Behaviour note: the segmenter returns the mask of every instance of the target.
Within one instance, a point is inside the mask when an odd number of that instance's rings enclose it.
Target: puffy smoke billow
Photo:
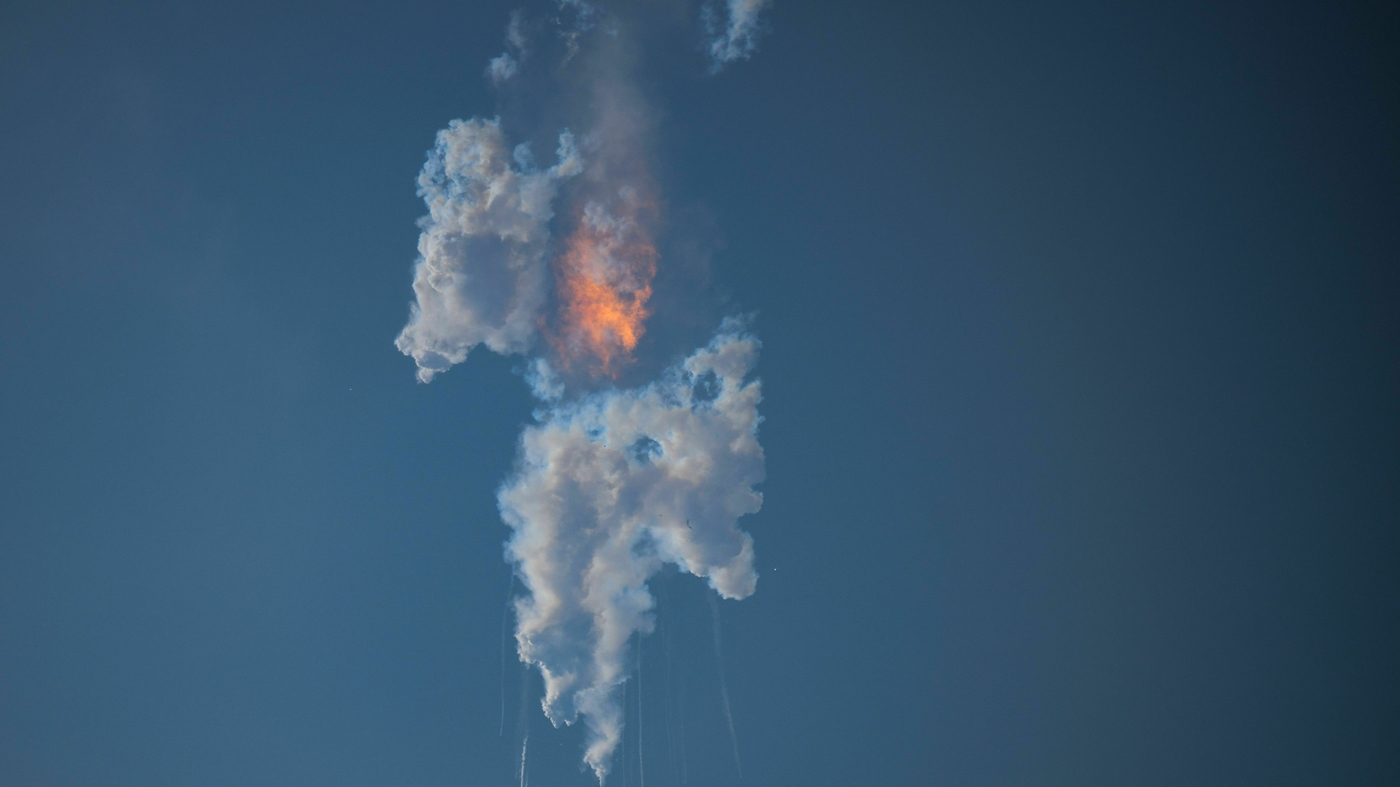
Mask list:
[[[736,526],[739,517],[759,511],[761,496],[754,488],[764,477],[763,453],[757,439],[760,383],[745,380],[757,360],[759,343],[735,320],[728,320],[711,343],[665,373],[659,381],[637,389],[599,391],[576,401],[555,403],[522,435],[517,470],[499,492],[500,511],[513,533],[506,548],[530,594],[517,603],[517,640],[521,659],[539,666],[545,681],[544,711],[554,725],[574,723],[581,714],[589,734],[584,759],[602,782],[622,733],[621,689],[628,673],[627,645],[634,632],[651,632],[653,600],[646,583],[667,562],[706,580],[722,597],[738,599],[755,592],[752,538]],[[544,399],[559,393],[542,361],[535,363],[530,378]]]
[[[506,36],[507,51],[489,61],[485,74],[495,85],[499,86],[518,72],[520,63],[527,55],[527,43],[523,27],[523,13],[518,9],[512,13]]]
[[[758,39],[763,31],[759,16],[769,0],[727,0],[725,9],[726,13],[722,16],[711,7],[706,7],[705,20],[707,29],[711,36],[708,49],[714,71],[728,63],[750,57],[757,47]]]
[[[499,84],[514,76],[518,69],[518,61],[508,53],[503,53],[490,61],[486,73],[493,83]]]
[[[408,323],[396,341],[398,348],[415,359],[422,382],[464,360],[478,343],[500,354],[524,353],[533,345],[548,290],[550,222],[559,181],[581,171],[583,165],[569,132],[560,135],[557,164],[542,171],[534,165],[528,146],[509,147],[497,121],[474,119],[466,122],[455,120],[437,135],[437,143],[418,179],[420,193],[431,212],[421,222],[414,287],[417,298]]]

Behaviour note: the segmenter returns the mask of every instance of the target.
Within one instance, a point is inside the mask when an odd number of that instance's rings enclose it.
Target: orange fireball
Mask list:
[[[637,217],[639,207],[635,199],[623,199],[616,215],[598,202],[588,202],[574,232],[566,239],[564,251],[556,261],[556,283],[560,306],[558,326],[551,340],[557,355],[571,368],[584,367],[591,376],[613,378],[633,359],[631,354],[643,334],[659,254]]]

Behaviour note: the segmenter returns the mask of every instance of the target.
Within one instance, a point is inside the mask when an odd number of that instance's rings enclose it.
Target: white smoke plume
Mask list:
[[[745,380],[757,360],[758,342],[730,319],[711,343],[668,371],[659,381],[637,389],[603,391],[549,409],[522,436],[518,469],[498,494],[502,516],[514,532],[506,548],[530,593],[517,606],[520,657],[540,667],[545,683],[544,711],[554,725],[573,723],[581,713],[589,733],[584,759],[602,781],[609,771],[612,752],[620,740],[623,718],[618,695],[627,674],[627,642],[635,632],[651,632],[653,600],[646,583],[666,562],[704,579],[724,598],[743,599],[756,590],[752,537],[737,528],[738,517],[758,511],[762,497],[752,488],[763,479],[763,452],[757,441],[759,382]]]
[[[713,70],[717,71],[727,64],[736,60],[747,59],[756,51],[758,40],[764,31],[759,15],[769,0],[727,0],[723,16],[712,7],[706,6],[704,21],[711,37],[708,48]]]
[[[642,49],[627,38],[634,30],[601,6],[580,0],[554,0],[554,15],[541,22],[512,14],[505,52],[490,62],[485,77],[516,99],[542,95],[541,80],[565,90],[541,117],[564,118],[581,133],[535,128],[542,140],[559,133],[555,164],[545,169],[535,164],[528,144],[511,146],[501,119],[454,120],[440,133],[417,182],[430,214],[421,220],[411,315],[395,344],[415,360],[422,383],[464,360],[479,343],[496,353],[527,355],[524,377],[541,405],[521,437],[515,470],[497,493],[500,512],[511,533],[505,551],[526,594],[514,600],[516,645],[523,666],[539,668],[544,682],[543,713],[556,726],[582,721],[587,733],[584,760],[602,784],[622,738],[629,639],[652,632],[654,601],[647,583],[667,563],[704,580],[724,598],[743,599],[755,591],[753,539],[739,528],[740,517],[759,511],[765,459],[758,441],[760,383],[750,378],[760,347],[742,319],[727,319],[712,340],[645,386],[613,388],[622,371],[633,367],[652,312],[653,277],[665,263],[657,236],[664,204],[651,171],[655,114],[634,78]],[[729,0],[727,21],[714,28],[706,49],[714,65],[748,57],[755,47],[764,0]],[[528,724],[521,718],[519,780],[527,781]],[[525,31],[549,28],[557,35],[530,39]],[[685,781],[684,740],[679,752]],[[500,731],[504,733],[504,682]]]
[[[556,165],[542,171],[535,167],[528,146],[509,147],[498,121],[474,119],[466,122],[455,120],[437,135],[437,143],[418,179],[420,193],[429,208],[429,216],[422,218],[414,285],[417,296],[409,322],[395,342],[400,350],[416,359],[420,381],[429,382],[435,374],[465,360],[470,350],[481,343],[499,354],[525,353],[534,343],[548,287],[550,222],[559,181],[580,172],[583,165],[569,131],[560,134]]]

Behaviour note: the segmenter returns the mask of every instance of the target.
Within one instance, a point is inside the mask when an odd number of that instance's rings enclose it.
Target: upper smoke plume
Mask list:
[[[526,39],[523,27],[523,13],[518,10],[512,13],[506,36],[507,50],[489,62],[485,75],[498,87],[518,72],[520,63],[527,55]]]
[[[760,384],[750,377],[760,346],[741,319],[727,319],[710,343],[668,369],[653,383],[622,390],[611,386],[634,358],[652,313],[653,281],[663,261],[656,240],[662,206],[651,171],[653,117],[634,78],[638,60],[629,25],[585,0],[556,0],[557,12],[538,25],[516,11],[507,32],[507,51],[490,62],[485,76],[517,99],[541,72],[565,90],[543,115],[566,118],[578,135],[556,128],[541,136],[559,135],[555,164],[541,170],[526,143],[511,147],[502,120],[455,120],[441,132],[418,181],[430,214],[422,220],[414,285],[417,298],[396,346],[415,359],[422,382],[464,360],[478,343],[497,353],[531,355],[524,374],[541,406],[520,439],[516,468],[497,494],[501,515],[512,532],[506,552],[528,594],[515,601],[517,649],[522,662],[539,667],[544,680],[543,712],[555,726],[583,720],[588,732],[584,759],[602,783],[622,736],[628,641],[651,631],[653,599],[646,584],[667,562],[701,578],[725,598],[742,599],[755,591],[752,537],[738,528],[739,517],[759,511],[764,465],[758,439]],[[712,24],[705,49],[715,67],[751,55],[766,0],[728,0],[726,21]],[[554,36],[532,39],[526,31],[550,28]]]
[[[711,36],[708,47],[708,52],[712,61],[712,70],[717,71],[730,62],[749,58],[757,48],[758,39],[764,31],[758,17],[769,0],[727,0],[724,16],[708,5],[705,10],[706,27]]]
[[[547,293],[549,226],[559,181],[581,171],[582,165],[571,135],[565,130],[559,137],[558,163],[542,172],[535,167],[527,145],[509,149],[498,120],[454,121],[437,135],[437,144],[418,179],[419,191],[431,213],[422,220],[414,287],[417,297],[409,321],[395,344],[417,362],[419,379],[427,383],[437,373],[465,360],[468,352],[480,342],[499,354],[524,353],[532,347]]]

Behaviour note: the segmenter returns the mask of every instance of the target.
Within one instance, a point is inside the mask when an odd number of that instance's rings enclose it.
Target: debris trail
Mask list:
[[[500,726],[499,735],[503,738],[504,730],[506,667],[506,653],[507,629],[515,579],[514,569],[512,567],[505,604],[503,609],[501,634],[500,673]]]
[[[517,724],[517,732],[521,740],[520,768],[519,773],[521,787],[525,787],[528,783],[528,773],[526,768],[529,731],[529,713],[528,715],[530,680],[530,664],[522,662],[520,701],[518,709]]]
[[[742,767],[740,761],[736,735],[728,693],[722,654],[719,612],[715,595],[707,594],[712,614],[712,623],[714,650],[719,676],[719,682],[723,707],[731,739],[738,777],[742,781]]]
[[[669,595],[663,586],[657,595],[658,601],[657,620],[661,633],[665,666],[664,677],[665,688],[664,695],[665,726],[667,746],[667,760],[671,783],[676,783],[676,756],[672,724],[672,694],[671,641],[669,629],[665,621]]]
[[[621,752],[622,778],[623,787],[627,787],[630,761],[628,757],[627,738],[625,729],[624,728],[620,737],[619,746]],[[629,681],[624,681],[623,685],[622,714],[625,720],[628,705],[629,689]]]
[[[689,662],[686,658],[684,649],[682,648],[680,658],[680,670],[679,691],[677,699],[677,739],[681,773],[681,783],[683,787],[688,784],[688,774],[685,731],[685,715],[686,699],[688,688]]]

